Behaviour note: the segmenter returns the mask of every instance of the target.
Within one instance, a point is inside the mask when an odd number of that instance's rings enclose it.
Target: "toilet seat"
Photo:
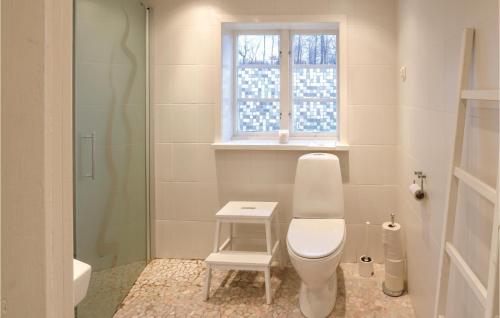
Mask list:
[[[290,224],[287,236],[287,242],[290,249],[298,256],[304,258],[313,259],[324,258],[334,253],[342,246],[345,239],[345,223],[344,219],[305,219],[293,218]]]

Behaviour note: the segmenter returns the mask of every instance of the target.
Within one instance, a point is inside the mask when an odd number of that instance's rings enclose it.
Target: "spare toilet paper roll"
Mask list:
[[[385,222],[382,226],[383,237],[384,253],[385,258],[397,260],[403,259],[403,252],[400,234],[401,230],[401,226],[399,223]]]
[[[391,275],[386,273],[385,278],[384,285],[385,289],[391,292],[396,293],[403,291],[404,287],[404,281],[403,277],[399,277]]]
[[[374,268],[373,259],[369,258],[369,261],[367,261],[368,257],[367,256],[363,256],[358,259],[358,271],[360,276],[366,278],[371,277],[374,273]]]
[[[418,200],[421,200],[424,196],[424,194],[421,188],[418,184],[417,184],[414,183],[409,186],[409,191],[412,195],[412,196]]]
[[[395,277],[404,277],[404,261],[402,260],[395,260],[385,258],[385,273]]]
[[[280,130],[278,131],[279,139],[279,143],[284,144],[288,143],[289,139],[289,131],[287,130]]]

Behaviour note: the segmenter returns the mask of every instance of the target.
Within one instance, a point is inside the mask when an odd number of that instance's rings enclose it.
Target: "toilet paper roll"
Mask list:
[[[395,277],[404,277],[404,262],[403,260],[399,260],[385,259],[385,273]]]
[[[279,143],[284,144],[288,143],[289,139],[289,131],[287,130],[280,130],[278,131],[279,139]]]
[[[369,256],[361,256],[358,260],[358,271],[360,276],[366,278],[370,277],[374,274],[374,270],[373,259],[368,257]],[[366,260],[367,257],[371,261],[363,261],[364,258]]]
[[[401,225],[398,223],[386,222],[382,224],[384,252],[384,256],[389,259],[398,260],[403,259],[403,251],[400,234],[401,230]]]
[[[409,186],[409,191],[412,195],[412,196],[418,200],[419,200],[423,199],[424,195],[424,193],[421,188],[418,184],[417,184],[414,183]]]
[[[389,292],[391,296],[397,295],[399,294],[400,295],[404,289],[404,281],[403,277],[397,277],[386,273],[385,277],[384,286],[384,292]]]

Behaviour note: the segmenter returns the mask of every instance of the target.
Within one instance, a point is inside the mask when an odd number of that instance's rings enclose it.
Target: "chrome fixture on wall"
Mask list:
[[[414,171],[414,173],[417,177],[418,181],[418,184],[416,180],[413,180],[413,184],[410,185],[409,190],[416,200],[420,200],[424,199],[426,195],[424,189],[424,179],[426,179],[426,175],[421,171]]]

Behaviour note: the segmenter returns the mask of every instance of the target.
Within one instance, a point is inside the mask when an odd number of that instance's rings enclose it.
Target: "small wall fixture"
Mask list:
[[[424,184],[424,180],[427,176],[421,171],[416,171],[413,173],[417,176],[418,182],[418,184],[416,180],[413,180],[413,184],[410,185],[409,190],[416,200],[421,200],[425,197]]]

